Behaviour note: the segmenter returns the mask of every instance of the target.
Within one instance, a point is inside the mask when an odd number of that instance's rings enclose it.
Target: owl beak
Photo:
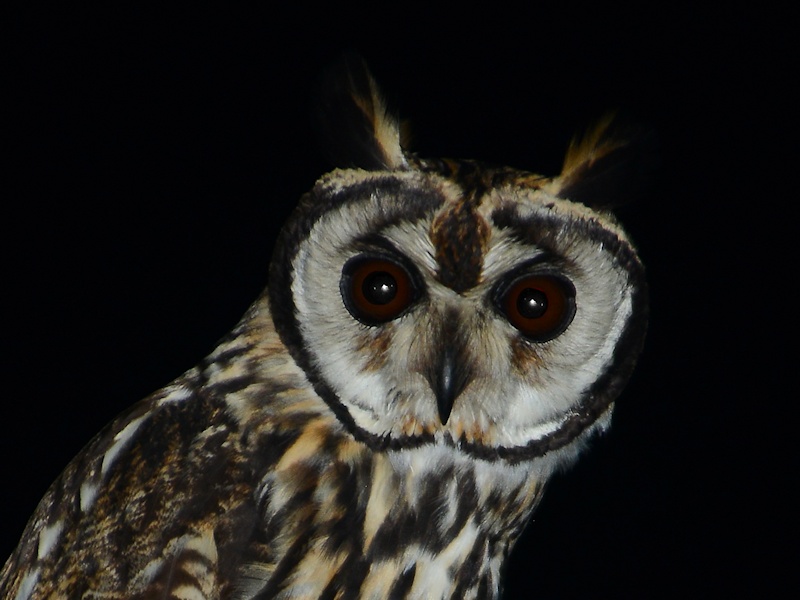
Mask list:
[[[459,359],[460,354],[454,345],[447,345],[441,355],[440,359],[428,378],[436,397],[438,411],[442,425],[446,424],[450,415],[456,398],[463,390],[470,379],[464,367],[464,361]]]

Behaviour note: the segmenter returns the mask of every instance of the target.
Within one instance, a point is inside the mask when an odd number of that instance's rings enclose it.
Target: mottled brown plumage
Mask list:
[[[349,97],[357,148],[342,161],[370,169],[341,169],[324,176],[302,200],[277,241],[267,289],[219,346],[202,363],[113,421],[70,464],[43,499],[0,575],[0,596],[17,600],[45,598],[172,598],[195,599],[296,598],[497,598],[503,564],[537,504],[549,475],[571,462],[592,435],[608,428],[613,403],[629,375],[642,342],[646,317],[646,291],[640,262],[622,230],[609,215],[580,204],[591,196],[578,178],[599,155],[607,159],[621,145],[599,148],[590,141],[571,149],[565,177],[551,179],[507,168],[489,168],[473,161],[427,160],[402,152],[397,125],[389,117],[372,78],[358,60],[348,58],[343,81],[324,105],[331,108]],[[573,203],[558,195],[563,188],[574,192]]]

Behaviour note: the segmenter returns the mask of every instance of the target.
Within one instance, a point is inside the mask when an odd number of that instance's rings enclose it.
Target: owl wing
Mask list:
[[[72,461],[44,497],[30,521],[17,548],[0,573],[0,598],[100,597],[105,598],[197,597],[218,598],[235,584],[236,572],[255,535],[257,519],[251,484],[252,463],[243,456],[239,429],[212,388],[203,387],[199,370],[193,369],[169,386],[141,402],[111,423]]]

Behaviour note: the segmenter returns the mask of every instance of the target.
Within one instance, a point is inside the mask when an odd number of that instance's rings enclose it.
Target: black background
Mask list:
[[[651,293],[651,327],[639,368],[617,406],[613,429],[572,471],[556,480],[510,562],[506,598],[707,598],[724,592],[771,598],[794,591],[780,556],[796,557],[796,537],[789,537],[797,505],[789,497],[796,478],[791,409],[797,398],[782,381],[790,376],[793,302],[790,212],[798,199],[781,186],[798,162],[798,148],[789,113],[798,103],[789,95],[799,68],[788,15],[773,15],[768,7],[709,9],[644,6],[633,12],[602,7],[554,13],[535,8],[521,12],[493,3],[482,7],[414,10],[400,6],[298,10],[290,16],[275,9],[165,8],[27,10],[6,20],[11,30],[3,42],[10,68],[4,82],[5,197],[2,202],[3,328],[1,469],[3,518],[0,557],[10,553],[37,501],[72,456],[113,416],[196,363],[228,331],[263,287],[276,230],[298,198],[328,167],[315,143],[308,107],[320,72],[345,49],[361,52],[402,116],[410,119],[414,149],[423,155],[474,158],[555,174],[571,136],[612,108],[655,129],[660,137],[662,170],[650,196],[618,211],[647,264]]]

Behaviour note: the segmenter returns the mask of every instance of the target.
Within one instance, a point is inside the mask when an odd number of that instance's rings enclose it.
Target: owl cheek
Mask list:
[[[522,377],[527,377],[534,369],[543,367],[543,362],[540,350],[535,347],[520,337],[516,337],[511,342],[511,365],[516,374]]]
[[[377,372],[386,365],[392,339],[392,335],[389,330],[376,328],[371,330],[365,331],[359,334],[355,341],[356,352],[359,357],[366,357],[362,365],[362,370],[369,372]]]

